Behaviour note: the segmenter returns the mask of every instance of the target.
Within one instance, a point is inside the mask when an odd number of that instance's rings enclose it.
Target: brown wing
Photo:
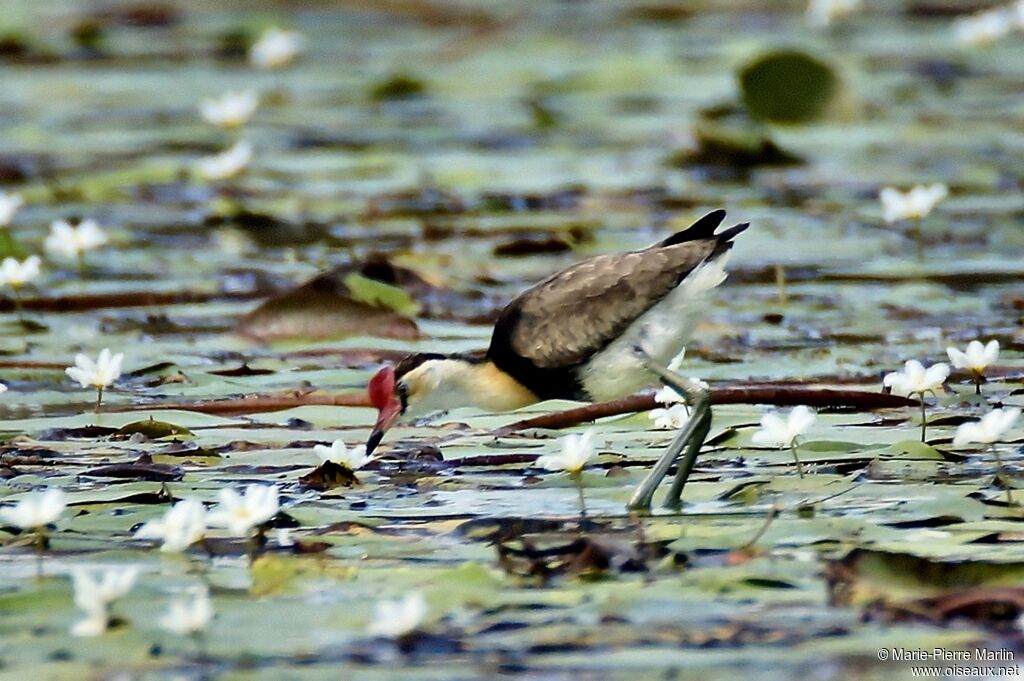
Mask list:
[[[675,288],[683,277],[712,253],[717,243],[713,240],[700,240],[664,247],[656,246],[642,251],[598,256],[579,263],[542,281],[513,300],[503,312],[497,325],[489,354],[493,357],[496,344],[508,343],[508,349],[542,370],[578,365],[623,333],[630,324]],[[498,340],[499,330],[507,339]]]

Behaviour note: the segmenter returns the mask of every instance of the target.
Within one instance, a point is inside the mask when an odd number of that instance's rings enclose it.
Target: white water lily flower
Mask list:
[[[857,11],[862,5],[862,0],[810,0],[805,13],[805,17],[810,25],[817,28],[825,28],[835,21],[846,17]]]
[[[973,340],[967,346],[965,352],[953,347],[947,347],[947,353],[954,368],[967,370],[980,375],[988,366],[995,364],[998,358],[1000,346],[998,340],[992,340],[983,345],[979,340]]]
[[[41,492],[34,492],[25,496],[14,505],[0,508],[0,522],[26,530],[43,527],[55,521],[63,512],[67,505],[66,496],[62,490],[54,487]]]
[[[541,456],[535,461],[536,465],[550,471],[564,471],[577,475],[597,454],[593,443],[594,431],[588,430],[582,434],[570,434],[562,439],[561,453]]]
[[[14,217],[17,212],[24,204],[24,200],[19,194],[13,193],[0,192],[0,227],[6,227],[12,222]]]
[[[995,8],[956,19],[952,28],[954,37],[957,42],[966,46],[979,47],[990,45],[1008,35],[1013,28],[1015,18],[1012,10],[1001,8]]]
[[[964,423],[958,427],[953,440],[953,447],[959,447],[972,443],[993,444],[999,441],[1013,426],[1022,413],[1020,408],[1002,408],[993,410],[983,416],[980,421]]]
[[[167,552],[182,552],[203,538],[206,531],[206,510],[202,502],[195,498],[186,498],[176,504],[164,514],[163,518],[145,523],[134,535],[139,538],[161,539],[163,542],[161,550]]]
[[[904,193],[892,187],[887,187],[881,190],[879,197],[882,204],[884,221],[892,223],[904,220],[919,220],[928,216],[939,202],[948,196],[948,189],[945,184],[937,183],[929,186],[919,185]]]
[[[249,142],[243,140],[235,143],[232,147],[216,155],[200,159],[196,164],[197,171],[201,178],[208,181],[218,181],[231,179],[236,177],[244,171],[252,160],[254,152],[253,147]]]
[[[765,413],[760,420],[760,429],[753,434],[752,442],[757,445],[782,448],[792,447],[795,441],[809,430],[816,419],[816,412],[809,407],[802,405],[793,408],[786,417],[776,412]]]
[[[951,368],[945,363],[938,363],[933,365],[926,370],[921,363],[915,360],[907,360],[902,371],[892,372],[886,375],[883,380],[884,385],[891,388],[894,394],[903,395],[911,395],[917,393],[922,393],[939,389],[948,377]]]
[[[70,632],[73,636],[80,637],[92,637],[101,635],[106,631],[109,624],[109,612],[107,607],[103,607],[88,611],[85,618],[77,622],[70,628]]]
[[[422,592],[412,592],[407,594],[400,600],[388,600],[380,601],[376,604],[373,618],[368,628],[369,633],[373,635],[391,638],[400,638],[409,634],[417,629],[421,625],[427,614],[427,604]]]
[[[1,394],[8,391],[8,387],[6,384],[0,383],[0,394]]]
[[[291,547],[295,545],[295,541],[291,535],[291,530],[288,528],[279,528],[275,534],[276,543],[281,547]]]
[[[656,428],[663,429],[681,429],[688,423],[690,415],[689,409],[685,404],[677,403],[669,407],[665,408],[654,409],[649,412],[649,418],[653,421]]]
[[[676,390],[669,386],[664,386],[656,392],[654,396],[655,401],[661,404],[671,404],[684,402],[684,398]]]
[[[139,575],[139,569],[134,567],[108,569],[101,574],[79,569],[72,571],[75,604],[86,613],[86,618],[76,623],[71,629],[71,633],[76,636],[94,636],[104,633],[109,623],[109,607],[112,603],[125,595],[132,589]]]
[[[41,259],[35,255],[31,255],[22,262],[12,257],[6,257],[0,264],[0,285],[7,285],[16,289],[23,286],[39,276],[40,272]]]
[[[56,220],[51,225],[51,230],[44,242],[44,249],[50,254],[71,259],[77,259],[87,252],[108,243],[108,237],[95,219],[85,219],[75,226],[64,220]]]
[[[350,448],[346,446],[343,440],[337,438],[330,446],[320,445],[314,445],[314,451],[322,462],[330,461],[340,465],[354,472],[363,467],[373,460],[373,457],[367,456],[365,446],[357,446]]]
[[[241,127],[249,121],[258,107],[258,95],[253,89],[239,92],[225,92],[220,97],[204,99],[200,105],[200,112],[203,119],[207,122],[218,127],[231,128]]]
[[[212,601],[206,588],[198,588],[186,599],[177,600],[172,602],[166,614],[160,618],[159,623],[162,628],[178,635],[193,635],[204,631],[214,616]]]
[[[272,27],[265,30],[258,39],[251,47],[249,53],[249,60],[255,67],[263,69],[274,69],[288,65],[300,55],[305,45],[305,39],[303,35],[294,31],[286,31],[276,27]]]
[[[75,358],[75,366],[65,369],[65,373],[73,380],[78,382],[83,388],[88,387],[104,388],[110,386],[120,377],[122,364],[124,357],[123,353],[112,354],[109,348],[103,348],[95,362],[84,354],[78,353]]]
[[[238,494],[235,490],[228,488],[220,490],[219,497],[220,504],[208,514],[208,522],[210,526],[227,528],[233,535],[246,536],[256,527],[266,522],[276,515],[279,509],[279,489],[275,486],[252,484],[247,486],[243,495]]]

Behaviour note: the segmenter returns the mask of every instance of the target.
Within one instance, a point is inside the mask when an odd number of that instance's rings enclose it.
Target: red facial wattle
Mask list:
[[[401,415],[402,405],[395,393],[396,378],[394,368],[387,366],[378,371],[371,379],[368,385],[368,394],[370,402],[378,411],[378,417],[367,443],[367,455],[371,454],[379,444],[385,433]]]

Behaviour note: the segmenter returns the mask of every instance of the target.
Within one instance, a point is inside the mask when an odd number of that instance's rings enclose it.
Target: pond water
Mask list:
[[[999,478],[991,451],[951,445],[956,426],[997,406],[1024,406],[1024,164],[1024,33],[978,48],[955,43],[950,25],[966,6],[950,2],[874,3],[827,31],[808,28],[800,3],[716,2],[279,2],[253,8],[230,2],[7,2],[0,3],[0,188],[25,197],[0,250],[20,257],[39,252],[56,218],[95,218],[111,240],[76,262],[46,257],[41,277],[23,294],[26,324],[19,324],[8,296],[0,335],[1,503],[51,485],[65,489],[71,505],[51,531],[40,578],[31,536],[0,527],[0,679],[536,678],[908,678],[909,663],[878,660],[881,647],[1019,649],[1024,515],[1004,500],[1019,465],[1024,429],[1019,421],[996,445],[1010,475]],[[573,480],[531,466],[534,456],[558,451],[563,432],[534,428],[503,434],[501,426],[576,404],[548,403],[497,416],[463,408],[394,429],[358,484],[318,490],[299,481],[319,463],[314,444],[365,442],[376,413],[361,398],[372,371],[408,350],[455,351],[485,347],[496,311],[526,286],[590,254],[646,247],[718,206],[752,227],[736,241],[729,272],[688,350],[682,371],[721,388],[765,383],[881,392],[883,376],[909,360],[946,361],[946,346],[997,338],[1002,350],[979,397],[962,371],[929,404],[928,444],[921,445],[918,409],[822,410],[799,450],[808,475],[797,478],[790,453],[752,445],[764,405],[720,404],[679,512],[627,513],[631,492],[674,436],[640,413],[593,423],[600,456],[582,477],[590,523],[581,534]],[[277,484],[282,512],[254,564],[243,541],[214,530],[207,551],[167,554],[132,533],[186,496],[214,503],[221,488]],[[737,71],[759,53],[796,47],[828,63],[840,85],[827,115],[805,126],[751,123],[739,107]],[[138,565],[139,583],[115,608],[117,626],[97,638],[76,638],[71,570]],[[266,301],[334,267],[373,278],[383,253],[399,273],[399,286],[370,291],[403,311],[372,316],[348,299],[302,295],[251,313]],[[937,181],[951,193],[921,225],[921,257],[908,226],[883,221],[878,190]],[[420,630],[397,645],[366,632],[378,599],[423,593],[428,611]],[[157,618],[183,589],[208,584],[216,616],[199,641],[162,631]],[[265,72],[245,61],[244,44],[271,24],[302,32],[306,52],[288,68]],[[64,376],[79,351],[94,357],[104,346],[125,354],[123,375],[94,414],[95,395]],[[260,106],[241,130],[217,130],[198,116],[200,100],[251,88]],[[707,130],[767,136],[798,164],[774,165],[713,151]],[[195,163],[243,138],[254,146],[254,160],[236,180],[208,183],[196,176]],[[182,427],[177,434],[114,432],[148,418]],[[952,621],[933,621],[953,592],[969,599]]]

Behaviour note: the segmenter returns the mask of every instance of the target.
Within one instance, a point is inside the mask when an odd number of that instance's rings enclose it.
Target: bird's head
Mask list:
[[[368,456],[379,445],[385,434],[403,415],[412,412],[422,412],[428,396],[434,391],[444,374],[440,365],[446,360],[445,356],[425,353],[416,353],[404,358],[394,366],[386,366],[377,371],[368,383],[368,393],[370,402],[378,411],[377,419],[367,443],[367,452]]]

